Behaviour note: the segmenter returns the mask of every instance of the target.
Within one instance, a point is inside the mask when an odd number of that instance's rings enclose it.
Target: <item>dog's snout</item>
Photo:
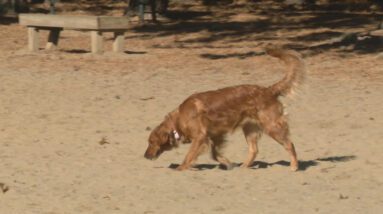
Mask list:
[[[147,150],[144,155],[145,158],[149,160],[154,160],[155,159],[155,155],[153,154],[152,153],[150,150]]]
[[[151,157],[150,156],[147,151],[146,151],[144,155],[145,158],[151,160],[153,158]]]

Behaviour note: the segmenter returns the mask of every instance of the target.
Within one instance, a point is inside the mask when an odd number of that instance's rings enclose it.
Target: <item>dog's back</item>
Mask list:
[[[219,117],[229,118],[231,117],[238,118],[242,117],[239,114],[243,115],[248,114],[257,114],[253,111],[258,111],[263,108],[266,108],[270,103],[274,103],[278,96],[283,96],[288,95],[294,91],[303,81],[305,74],[305,70],[303,61],[299,53],[295,51],[272,48],[266,48],[266,53],[283,61],[286,67],[286,74],[284,78],[276,83],[268,87],[264,87],[256,85],[241,85],[228,87],[215,90],[197,93],[192,95],[185,100],[179,107],[180,111],[188,111],[192,108],[195,114],[204,114],[208,117],[210,121],[220,121]]]

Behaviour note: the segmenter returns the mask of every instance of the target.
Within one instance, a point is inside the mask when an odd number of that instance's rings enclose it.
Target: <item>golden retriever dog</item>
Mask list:
[[[248,145],[248,156],[240,167],[251,167],[258,151],[257,143],[262,133],[265,133],[274,139],[286,149],[291,159],[290,166],[292,171],[298,170],[298,164],[297,155],[294,146],[289,137],[289,129],[286,117],[284,113],[283,105],[278,98],[289,94],[304,80],[305,70],[303,61],[299,53],[291,50],[285,50],[277,48],[267,47],[265,50],[268,55],[278,58],[285,63],[286,73],[284,78],[278,82],[268,87],[263,87],[255,85],[239,85],[206,92],[197,93],[190,96],[176,109],[168,114],[160,125],[153,129],[149,137],[149,144],[144,156],[148,159],[157,159],[162,153],[178,146],[180,142],[185,143],[191,142],[190,148],[182,164],[175,169],[180,170],[184,170],[189,169],[206,146],[210,147],[212,158],[229,169],[233,168],[233,164],[221,154],[220,150],[224,142],[226,135],[241,127]]]

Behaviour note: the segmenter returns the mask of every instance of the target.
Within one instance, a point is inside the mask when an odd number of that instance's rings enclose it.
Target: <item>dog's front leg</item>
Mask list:
[[[175,169],[180,171],[184,170],[189,169],[194,162],[197,158],[200,153],[202,152],[203,146],[205,144],[208,142],[206,137],[202,137],[204,138],[200,138],[193,140],[190,148],[182,164]]]

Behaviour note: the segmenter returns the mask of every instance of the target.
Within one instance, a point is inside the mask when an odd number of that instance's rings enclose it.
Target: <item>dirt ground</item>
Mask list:
[[[383,103],[383,43],[381,38],[365,34],[377,26],[376,15],[364,11],[328,12],[299,10],[298,12],[272,6],[266,9],[256,6],[240,11],[190,4],[186,9],[174,9],[171,18],[161,20],[161,24],[138,28],[135,23],[126,35],[126,52],[122,54],[110,53],[112,35],[106,35],[105,48],[109,51],[101,55],[91,55],[88,32],[63,31],[58,50],[50,52],[42,50],[37,53],[28,53],[26,28],[9,19],[2,19],[0,25],[0,213],[18,214],[129,213],[370,213],[380,213],[383,209],[383,144],[382,139]],[[282,66],[278,60],[262,54],[262,49],[266,43],[278,44],[298,50],[304,55],[308,76],[300,92],[291,99],[284,99],[289,113],[292,139],[296,146],[300,163],[300,172],[290,172],[287,152],[278,144],[266,136],[262,138],[256,164],[250,169],[222,170],[206,153],[198,159],[196,171],[175,172],[171,167],[182,162],[189,145],[184,145],[176,150],[165,153],[156,161],[149,161],[143,158],[150,130],[160,123],[162,119],[188,96],[196,92],[240,84],[253,84],[268,85],[283,77]],[[247,153],[247,146],[241,133],[237,132],[230,138],[224,154],[235,163],[243,162]],[[46,32],[42,32],[41,43],[46,39]]]

